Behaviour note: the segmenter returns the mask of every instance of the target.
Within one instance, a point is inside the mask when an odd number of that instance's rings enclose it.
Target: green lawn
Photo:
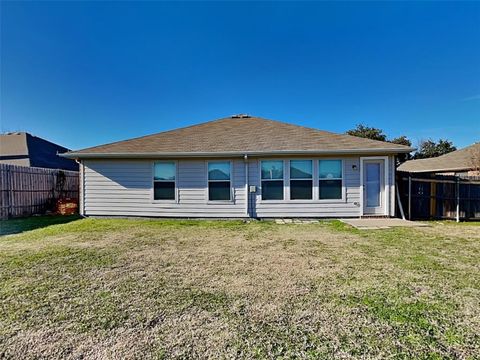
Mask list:
[[[2,223],[0,245],[0,358],[273,358],[413,358],[426,359],[455,358],[480,358],[480,228],[479,224],[432,223],[429,228],[358,231],[335,221],[316,224],[279,225],[269,222],[80,219],[74,218],[40,217],[27,220],[13,220]]]

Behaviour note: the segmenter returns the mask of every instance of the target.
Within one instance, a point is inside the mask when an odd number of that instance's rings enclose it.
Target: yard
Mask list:
[[[337,221],[295,225],[280,225],[268,222],[81,219],[72,218],[42,217],[4,222],[0,239],[0,358],[17,358],[282,358],[480,358],[480,228],[478,224],[432,223],[429,228],[357,231]]]

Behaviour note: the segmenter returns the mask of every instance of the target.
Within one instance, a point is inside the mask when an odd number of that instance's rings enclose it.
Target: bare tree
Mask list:
[[[477,144],[477,146],[473,146],[470,152],[470,164],[472,168],[472,170],[476,172],[476,173],[480,173],[480,143]]]

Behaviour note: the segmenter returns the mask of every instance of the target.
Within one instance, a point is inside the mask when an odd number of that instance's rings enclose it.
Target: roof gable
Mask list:
[[[244,153],[249,154],[276,153],[327,152],[336,152],[341,151],[354,153],[362,150],[398,152],[409,152],[414,150],[406,146],[356,137],[343,134],[338,134],[272,120],[255,117],[234,117],[220,119],[187,127],[123,141],[93,147],[69,153],[70,157],[80,157],[95,154],[99,155],[116,154],[122,155],[147,154],[223,154]]]

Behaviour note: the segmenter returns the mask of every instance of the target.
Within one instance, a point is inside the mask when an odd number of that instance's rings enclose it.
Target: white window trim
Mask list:
[[[326,158],[317,158],[316,163],[317,167],[316,172],[316,185],[317,189],[316,198],[317,201],[323,203],[333,203],[346,202],[346,197],[345,174],[345,159],[341,158],[330,157]],[[319,182],[327,180],[340,180],[339,178],[329,179],[320,179],[319,170],[319,162],[322,160],[337,160],[341,161],[342,176],[341,180],[342,192],[341,190],[342,195],[340,199],[320,199]]]
[[[364,161],[373,160],[384,160],[384,205],[384,215],[390,215],[390,189],[391,187],[389,181],[389,170],[390,172],[389,165],[390,167],[389,160],[389,156],[375,156],[373,157],[360,157],[360,212],[362,217],[364,214]]]
[[[297,157],[292,159],[264,158],[259,159],[258,163],[258,167],[260,183],[260,191],[257,198],[257,203],[278,204],[303,203],[308,204],[342,204],[347,202],[345,179],[346,173],[345,169],[347,161],[347,158],[337,157]],[[289,170],[290,160],[313,160],[313,179],[312,199],[296,199],[294,200],[290,199],[290,177]],[[319,199],[319,160],[340,160],[342,163],[342,199]],[[284,167],[284,200],[262,200],[262,193],[261,164],[262,161],[272,161],[275,160],[279,160],[283,161]]]
[[[311,158],[297,158],[293,159],[289,159],[288,162],[288,201],[292,202],[313,201],[315,200],[315,189],[314,191],[315,185],[314,181],[315,175],[315,160]],[[301,180],[307,180],[312,182],[312,198],[306,199],[291,199],[291,181],[294,180],[292,181]],[[312,177],[310,178],[297,178],[293,179],[291,177],[291,162],[294,161],[311,161],[312,165]]]
[[[286,164],[287,160],[283,159],[273,158],[263,158],[258,160],[258,167],[260,183],[259,202],[266,203],[284,203],[289,200],[287,200],[287,194],[289,193],[287,185],[286,168]],[[283,181],[283,200],[265,200],[262,198],[263,194],[263,181]],[[283,179],[262,179],[262,161],[282,161],[283,167]]]
[[[176,160],[154,160],[151,165],[151,169],[152,173],[151,177],[152,181],[151,202],[154,203],[178,203],[179,201],[177,181],[178,181],[178,161]],[[154,189],[155,182],[172,182],[172,180],[155,180],[155,163],[174,163],[175,165],[175,178],[173,182],[175,183],[175,192],[174,190],[175,198],[173,199],[164,200],[160,199],[156,199],[154,198],[155,188]]]
[[[205,161],[206,185],[206,204],[231,204],[235,202],[235,196],[233,187],[234,167],[234,162],[231,160],[211,160]],[[230,196],[230,200],[210,200],[209,195],[209,182],[224,182],[229,181],[230,185],[230,190],[229,192]],[[230,179],[228,180],[209,180],[208,175],[208,167],[209,163],[223,163],[226,162],[230,163]]]

